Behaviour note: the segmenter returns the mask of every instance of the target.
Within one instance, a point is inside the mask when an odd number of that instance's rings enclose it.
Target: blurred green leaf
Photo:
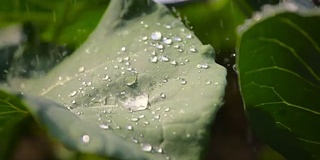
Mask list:
[[[40,0],[2,0],[0,3],[0,27],[6,26],[10,24],[30,22],[34,25],[39,35],[29,35],[32,36],[40,36],[42,41],[58,44],[67,44],[73,47],[79,46],[87,37],[89,34],[95,27],[101,17],[109,2],[109,0],[79,0],[75,1],[67,0],[48,0],[44,1]]]
[[[211,0],[207,2],[196,3],[188,5],[177,6],[178,16],[185,20],[188,25],[192,26],[192,29],[196,35],[204,44],[209,44],[213,46],[218,52],[218,53],[222,50],[233,50],[235,46],[236,36],[236,27],[242,23],[248,16],[246,12],[242,9],[240,4],[247,4],[241,1],[241,2],[229,0]],[[251,12],[248,14],[251,15]]]
[[[209,127],[213,121],[216,113],[221,106],[226,82],[226,70],[214,62],[211,56],[215,54],[212,46],[204,45],[177,19],[173,17],[168,9],[161,5],[152,3],[147,0],[134,1],[114,0],[100,22],[98,26],[87,41],[72,55],[44,77],[23,82],[19,84],[26,92],[41,95],[56,101],[68,107],[83,120],[92,122],[104,129],[106,133],[119,135],[139,149],[145,150],[150,159],[162,159],[166,157],[188,160],[200,159],[207,142]],[[63,119],[58,123],[63,123],[70,120]],[[63,128],[71,125],[66,123]],[[61,113],[54,113],[55,117]],[[12,86],[16,86],[11,80]],[[43,115],[44,118],[51,115]]]
[[[250,120],[257,134],[268,144],[288,159],[320,159],[320,130],[318,126],[320,122],[320,103],[319,99],[320,95],[320,69],[318,61],[320,60],[320,40],[319,36],[320,18],[320,13],[319,9],[306,10],[301,8],[297,5],[290,3],[286,3],[279,6],[265,8],[263,12],[256,15],[244,25],[239,28],[238,61],[237,59],[240,81],[241,91]]]

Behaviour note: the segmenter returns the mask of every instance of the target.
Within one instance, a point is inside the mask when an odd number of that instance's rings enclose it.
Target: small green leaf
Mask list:
[[[288,159],[320,159],[320,130],[318,126],[320,122],[320,69],[319,65],[320,55],[320,39],[318,35],[320,35],[320,13],[319,9],[304,9],[292,3],[286,3],[282,5],[273,7],[269,6],[261,13],[258,13],[244,25],[239,28],[240,40],[238,44],[238,55],[237,59],[240,81],[241,90],[245,103],[246,108],[256,133],[272,147],[282,154]]]
[[[214,56],[214,49],[208,45],[202,45],[192,32],[185,27],[178,19],[174,17],[166,7],[147,0],[132,1],[114,0],[91,36],[75,53],[44,77],[24,82],[20,84],[26,91],[47,97],[68,107],[83,120],[93,122],[107,133],[122,136],[129,144],[133,144],[137,148],[146,152],[148,157],[153,160],[167,158],[189,160],[200,159],[207,142],[209,127],[222,103],[226,81],[226,70],[209,57]]]

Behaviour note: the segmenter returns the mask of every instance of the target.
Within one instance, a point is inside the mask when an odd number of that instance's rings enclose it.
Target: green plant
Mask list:
[[[223,104],[227,73],[225,68],[217,64],[214,60],[218,55],[210,45],[203,45],[200,40],[204,43],[210,43],[220,51],[236,49],[237,55],[237,72],[239,72],[239,83],[247,114],[254,133],[261,141],[269,146],[260,154],[259,159],[320,159],[319,129],[315,126],[320,122],[317,97],[319,97],[319,66],[317,62],[320,58],[319,22],[320,11],[310,2],[285,3],[275,6],[267,5],[243,25],[238,27],[238,37],[233,31],[253,10],[251,6],[261,6],[275,1],[255,3],[224,0],[209,3],[208,11],[214,13],[224,13],[230,9],[233,13],[222,16],[204,16],[204,21],[197,21],[191,16],[197,9],[191,12],[188,6],[175,13],[178,18],[174,17],[169,9],[162,5],[146,0],[112,0],[96,28],[79,48],[55,67],[44,74],[35,70],[30,78],[16,76],[17,69],[13,67],[6,76],[7,80],[0,92],[0,135],[7,138],[0,145],[0,160],[14,157],[14,149],[24,128],[38,126],[38,130],[50,136],[51,142],[54,147],[54,158],[61,159],[178,159],[204,159],[210,133],[210,125],[214,122],[217,113]],[[70,43],[71,49],[86,38],[81,38],[74,44],[69,35],[68,27],[58,26],[64,22],[62,16],[55,30],[47,26],[39,26],[40,40],[56,44]],[[211,30],[202,22],[209,22],[212,17],[221,21],[211,26],[222,26],[219,36],[214,36],[215,30]],[[178,19],[184,15],[188,16],[194,27],[195,34]],[[33,59],[39,53],[27,51]],[[70,3],[52,1],[53,4],[65,5]],[[89,1],[81,1],[80,6],[84,7]],[[33,0],[35,6],[46,5]],[[80,13],[82,9],[75,9],[74,13]],[[28,21],[38,21],[31,16]],[[75,26],[70,17],[70,26]],[[202,3],[195,7],[203,8]],[[184,20],[188,27],[190,21]],[[232,16],[235,21],[228,21]],[[210,32],[210,36],[206,36],[206,32]],[[227,24],[227,29],[222,27]],[[60,34],[65,31],[66,35]]]

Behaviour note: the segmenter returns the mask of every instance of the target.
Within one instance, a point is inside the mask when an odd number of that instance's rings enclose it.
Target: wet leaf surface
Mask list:
[[[216,113],[221,106],[226,82],[226,69],[215,63],[211,57],[215,54],[212,46],[204,45],[177,19],[173,17],[168,9],[161,5],[142,0],[138,1],[122,1],[114,0],[98,26],[88,39],[77,51],[44,77],[37,79],[20,81],[19,85],[24,92],[40,95],[51,99],[67,107],[74,113],[63,117],[72,117],[76,115],[84,121],[93,123],[107,133],[121,136],[137,149],[144,151],[150,159],[200,159],[208,137],[209,125],[213,122]],[[92,151],[102,150],[99,145],[107,143],[111,145],[118,142],[112,142],[101,139],[96,139],[96,135],[89,133],[82,139],[95,147]],[[69,121],[62,118],[60,122],[52,122],[52,125],[56,123],[63,123],[59,132],[82,124],[70,125]],[[62,114],[67,109],[59,107],[61,112],[57,111],[54,115]],[[74,137],[65,132],[61,135]],[[85,130],[76,134],[84,135]],[[114,147],[115,151],[123,149]],[[46,121],[45,115],[42,121]],[[76,139],[70,139],[71,143]]]

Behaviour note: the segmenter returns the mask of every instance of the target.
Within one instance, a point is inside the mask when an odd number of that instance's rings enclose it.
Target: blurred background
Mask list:
[[[5,83],[10,80],[10,77],[20,77],[27,78],[37,76],[44,74],[68,56],[84,42],[88,36],[95,27],[109,4],[109,0],[0,0],[0,83]],[[156,0],[157,2],[166,4],[175,16],[183,21],[188,28],[195,32],[198,38],[205,44],[211,44],[214,48],[216,52],[216,62],[228,68],[228,84],[225,97],[225,104],[219,112],[215,122],[212,127],[212,131],[210,143],[206,160],[243,160],[268,159],[262,156],[266,148],[250,133],[250,125],[247,123],[237,82],[237,76],[234,65],[235,61],[235,50],[237,37],[235,29],[255,12],[260,10],[263,5],[268,4],[277,4],[280,0]],[[28,159],[37,160],[54,159],[54,149],[44,133],[39,128],[35,127],[21,130],[21,138],[16,149],[15,159]],[[311,1],[305,0],[309,3],[314,3],[319,5],[319,1],[315,0]]]

